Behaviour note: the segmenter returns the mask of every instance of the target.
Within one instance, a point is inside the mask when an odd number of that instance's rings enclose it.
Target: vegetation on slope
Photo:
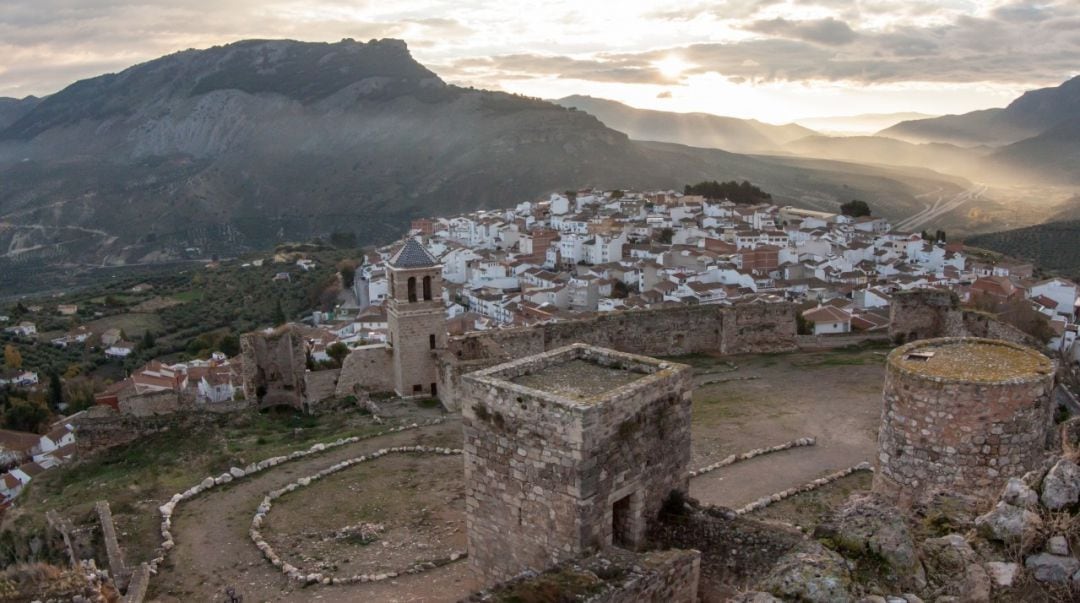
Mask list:
[[[1033,262],[1041,268],[1074,279],[1080,279],[1080,220],[1050,222],[1025,228],[979,235],[968,238],[965,242],[970,245],[984,248],[1011,256],[1025,259]]]

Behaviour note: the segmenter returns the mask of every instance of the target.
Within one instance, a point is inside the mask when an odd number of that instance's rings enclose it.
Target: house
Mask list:
[[[37,329],[34,323],[26,321],[23,321],[15,325],[5,328],[5,332],[11,333],[20,336],[27,337],[31,337],[37,334]]]
[[[102,345],[108,347],[122,340],[122,331],[118,328],[109,328],[102,333],[100,339]]]
[[[0,369],[0,386],[29,387],[37,384],[39,380],[37,373],[32,371],[17,369]]]
[[[72,316],[78,313],[78,305],[74,304],[61,304],[57,306],[58,313],[63,316]]]
[[[10,468],[31,460],[34,454],[39,453],[40,436],[32,433],[0,429],[0,467]]]
[[[1045,298],[1038,303],[1050,309],[1055,313],[1068,317],[1075,317],[1077,302],[1080,297],[1080,289],[1074,282],[1061,278],[1053,278],[1036,283],[1030,287],[1029,294],[1031,298]],[[1047,304],[1045,300],[1053,300]]]
[[[850,333],[852,317],[850,313],[833,306],[826,305],[804,311],[802,315],[804,319],[813,325],[813,335],[844,333]]]
[[[40,436],[37,448],[39,452],[33,455],[33,461],[47,468],[61,463],[73,457],[75,452],[75,434],[73,425],[62,423],[53,427],[49,432],[44,435]]]
[[[135,351],[136,343],[120,340],[105,349],[105,356],[111,358],[125,358]]]

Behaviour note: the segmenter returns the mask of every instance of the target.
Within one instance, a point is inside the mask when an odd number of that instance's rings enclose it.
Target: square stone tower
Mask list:
[[[441,266],[416,239],[408,239],[404,245],[388,262],[389,272],[388,331],[393,353],[394,384],[396,393],[404,397],[437,396],[437,373],[434,350],[445,348],[447,339],[446,316],[442,298]]]
[[[691,378],[688,366],[581,344],[575,344],[465,375],[463,379],[463,419],[469,564],[485,586],[506,580],[527,569],[542,571],[557,563],[611,545],[634,549],[642,542],[648,525],[672,491],[687,492],[691,442]]]

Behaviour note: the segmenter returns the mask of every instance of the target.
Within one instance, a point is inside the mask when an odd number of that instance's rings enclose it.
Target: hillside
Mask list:
[[[994,146],[1006,145],[1041,134],[1057,124],[1071,118],[1080,117],[1080,75],[1056,87],[1028,91],[1004,108],[976,111],[960,115],[949,115],[936,118],[902,122],[880,132],[879,135],[917,143],[936,142],[967,146],[987,145]]]
[[[904,121],[920,120],[935,117],[935,115],[915,112],[900,112],[896,113],[871,113],[845,116],[806,118],[797,120],[797,124],[825,134],[846,135],[869,135]]]
[[[849,136],[843,137],[811,136],[787,143],[783,150],[801,155],[847,161],[919,167],[968,176],[973,178],[980,175],[982,166],[981,157],[987,151],[962,148],[954,145],[938,143],[915,144],[880,136]]]
[[[813,130],[795,124],[773,125],[754,120],[748,120],[702,113],[682,113],[640,109],[611,100],[575,95],[556,100],[556,104],[581,110],[593,115],[610,128],[626,133],[631,139],[678,143],[691,146],[722,149],[734,152],[764,152],[776,150],[787,142],[815,134]]]
[[[1080,239],[1080,220],[1050,222],[1030,227],[973,236],[965,240],[967,244],[988,249],[1011,256],[1030,260],[1040,267],[1076,279],[1080,279],[1080,247],[1077,243]]]
[[[1080,110],[1077,116],[1059,123],[1041,134],[1003,147],[992,155],[992,160],[997,164],[1019,172],[1027,178],[1063,184],[1080,184]]]
[[[796,163],[670,144],[634,142],[588,114],[536,99],[450,86],[413,59],[402,41],[315,43],[255,40],[171,55],[118,72],[78,82],[36,103],[0,133],[0,287],[42,287],[48,270],[72,271],[91,266],[157,262],[223,255],[344,231],[355,233],[362,245],[396,238],[414,216],[459,213],[582,186],[681,189],[684,184],[704,180],[749,179],[774,195],[778,202],[830,209],[854,197],[880,201],[875,209],[885,216],[902,217],[923,209],[925,192],[959,193],[967,183],[938,174],[863,167],[829,161]],[[958,212],[950,229],[962,229],[966,218]]]
[[[34,108],[42,100],[33,96],[30,96],[20,99],[0,97],[0,129],[5,128],[19,119]]]

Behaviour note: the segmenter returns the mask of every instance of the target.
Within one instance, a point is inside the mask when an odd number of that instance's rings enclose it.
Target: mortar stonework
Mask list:
[[[556,564],[613,545],[633,548],[641,544],[646,530],[672,491],[688,491],[690,451],[690,375],[688,366],[577,344],[468,374],[462,379],[467,528],[470,566],[485,586],[511,578],[526,570],[542,571]],[[545,369],[578,359],[634,374],[634,379],[600,394],[581,398],[513,383],[514,378],[536,374],[543,380]]]
[[[1051,393],[1054,385],[1053,363],[1034,350],[1004,341],[972,338],[945,338],[920,341],[897,348],[888,356],[878,453],[873,488],[901,507],[908,507],[940,490],[975,495],[995,495],[1009,477],[1018,477],[1037,466],[1044,456],[1052,423]],[[1002,353],[1000,367],[980,367],[976,371],[960,370],[957,377],[943,371],[917,368],[919,360],[911,361],[912,353],[934,352],[937,362],[945,362],[966,345],[988,346]],[[1027,360],[1040,367],[1036,370],[1015,370],[1015,358]],[[964,368],[965,357],[952,364]]]
[[[437,371],[435,361],[436,350],[445,349],[447,338],[446,319],[442,296],[441,265],[435,265],[413,268],[402,268],[389,264],[389,280],[390,294],[387,309],[388,329],[392,351],[393,389],[402,397],[437,396]],[[427,279],[430,284],[426,291],[422,284]],[[413,284],[410,295],[410,280]]]

